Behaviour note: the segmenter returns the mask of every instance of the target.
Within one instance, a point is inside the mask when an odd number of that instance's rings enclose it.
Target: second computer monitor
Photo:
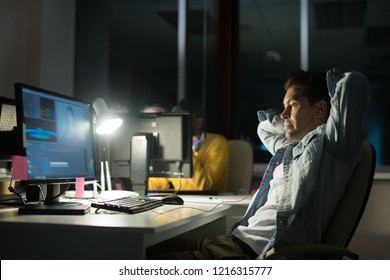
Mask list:
[[[153,116],[152,118],[148,113],[139,118],[139,124],[138,133],[147,133],[153,138],[152,149],[149,166],[149,177],[165,177],[169,178],[176,177],[181,177],[188,178],[192,177],[192,146],[191,115],[187,113],[165,113]]]
[[[111,161],[112,176],[116,178],[131,178],[137,175],[131,173],[131,164],[137,164],[141,166],[143,164],[142,159],[135,158],[131,151],[134,147],[134,136],[144,136],[149,145],[148,149],[148,177],[164,177],[171,178],[173,177],[192,178],[192,121],[190,113],[160,113],[152,114],[148,113],[135,116],[130,114],[123,114],[124,124],[115,134],[110,137],[111,155],[110,153]]]

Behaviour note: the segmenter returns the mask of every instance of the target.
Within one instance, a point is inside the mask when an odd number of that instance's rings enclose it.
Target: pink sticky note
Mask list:
[[[75,197],[78,198],[83,198],[84,194],[84,183],[85,179],[83,178],[76,178],[76,184],[75,189],[76,187]]]
[[[11,157],[12,161],[12,179],[17,180],[27,180],[27,160],[25,156],[22,156],[14,155]]]

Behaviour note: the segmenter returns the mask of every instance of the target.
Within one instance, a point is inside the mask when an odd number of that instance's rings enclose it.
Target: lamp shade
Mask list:
[[[96,133],[99,134],[108,134],[112,132],[121,126],[123,121],[115,114],[109,110],[105,102],[102,98],[96,98],[93,103],[93,107],[96,113]]]

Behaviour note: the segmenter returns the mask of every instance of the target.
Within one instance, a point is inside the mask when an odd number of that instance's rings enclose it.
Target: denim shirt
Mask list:
[[[263,143],[273,155],[280,148],[287,145],[283,160],[283,192],[277,209],[276,220],[276,231],[267,245],[260,249],[256,241],[256,236],[242,236],[238,237],[260,255],[264,255],[271,247],[291,243],[321,243],[322,234],[327,225],[338,202],[342,195],[355,167],[361,156],[364,133],[363,123],[371,96],[371,91],[366,77],[357,72],[342,73],[339,69],[332,69],[327,72],[328,89],[331,99],[331,110],[327,122],[308,133],[300,142],[290,142],[284,137],[283,122],[276,110],[258,111],[258,117],[259,121],[258,134]],[[266,196],[262,201],[266,202]]]

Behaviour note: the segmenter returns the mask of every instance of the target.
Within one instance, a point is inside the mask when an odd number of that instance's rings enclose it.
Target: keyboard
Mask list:
[[[91,203],[91,206],[97,208],[97,210],[102,209],[115,211],[128,213],[130,214],[134,214],[147,211],[163,205],[163,202],[159,199],[153,199],[148,197],[140,196],[138,197],[129,197],[103,201],[95,202]]]

